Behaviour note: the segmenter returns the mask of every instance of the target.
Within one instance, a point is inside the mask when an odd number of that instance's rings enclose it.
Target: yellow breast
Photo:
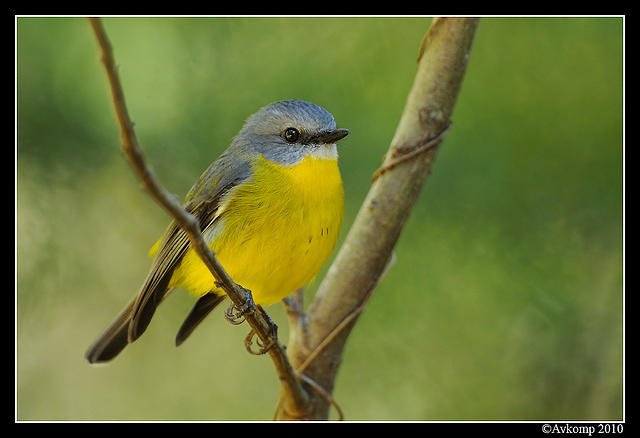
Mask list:
[[[284,166],[271,162],[260,156],[253,165],[254,174],[250,181],[237,186],[225,197],[222,214],[211,232],[206,235],[211,241],[210,246],[225,269],[238,284],[252,291],[254,300],[257,304],[268,305],[276,302],[310,282],[318,273],[330,255],[337,241],[344,211],[344,194],[337,159],[333,158],[307,156],[298,165]],[[215,288],[213,277],[194,251],[189,250],[175,270],[169,286],[185,286],[192,294],[200,296],[210,291],[223,292]]]

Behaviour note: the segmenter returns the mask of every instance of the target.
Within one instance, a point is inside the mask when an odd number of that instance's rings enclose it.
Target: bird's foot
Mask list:
[[[245,292],[245,300],[243,305],[239,308],[235,303],[231,302],[229,306],[225,312],[225,316],[230,323],[234,325],[238,325],[245,321],[244,315],[250,314],[256,311],[256,306],[254,302],[250,291],[246,289],[242,288]]]

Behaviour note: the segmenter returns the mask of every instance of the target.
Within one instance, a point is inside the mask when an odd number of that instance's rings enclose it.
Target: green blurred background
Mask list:
[[[622,18],[482,18],[450,129],[430,177],[395,250],[397,261],[382,282],[348,341],[334,394],[349,420],[615,420],[623,416],[622,54]],[[160,307],[147,333],[108,366],[91,367],[83,359],[85,349],[138,289],[150,266],[146,253],[170,219],[142,190],[119,148],[119,134],[97,45],[88,23],[80,18],[17,18],[17,419],[21,420],[271,420],[280,388],[270,358],[248,356],[242,343],[249,326],[231,327],[218,310],[177,350],[173,338],[194,300],[180,289]],[[167,188],[182,197],[206,166],[222,152],[248,116],[271,101],[292,98],[306,99],[327,108],[352,134],[339,144],[346,195],[346,213],[341,240],[351,224],[392,137],[416,72],[419,44],[431,21],[428,17],[391,18],[105,18],[135,129],[151,164]],[[269,308],[286,342],[288,329],[281,304]],[[317,284],[307,290],[307,304]]]

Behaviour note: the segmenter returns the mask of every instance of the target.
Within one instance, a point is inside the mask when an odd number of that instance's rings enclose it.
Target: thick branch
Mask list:
[[[308,343],[313,347],[325,343],[323,350],[310,363],[306,362],[309,354],[308,347],[295,343],[289,345],[289,355],[295,368],[306,366],[305,374],[331,395],[346,340],[366,301],[382,275],[406,221],[431,170],[438,147],[448,127],[464,74],[478,20],[466,18],[436,18],[425,36],[420,50],[418,71],[401,118],[382,167],[376,172],[373,184],[337,256],[320,286],[308,312]],[[306,419],[328,419],[328,404],[326,399],[312,394],[312,408]],[[284,411],[284,418],[300,418],[288,412]]]
[[[252,306],[253,302],[249,292],[235,283],[221,265],[207,245],[202,236],[198,221],[177,202],[175,196],[171,194],[159,183],[146,163],[143,153],[138,143],[126,106],[124,96],[113,57],[112,49],[99,18],[89,18],[90,23],[97,38],[102,52],[102,61],[105,67],[109,82],[116,114],[121,131],[122,148],[134,169],[143,186],[156,201],[165,209],[188,236],[192,247],[203,261],[222,288],[237,308],[245,308],[248,304]],[[255,311],[245,314],[245,318],[264,345],[270,345],[269,353],[273,361],[282,384],[282,390],[286,395],[286,410],[304,414],[308,403],[308,397],[299,380],[296,376],[282,346],[276,338],[277,327],[259,306]]]

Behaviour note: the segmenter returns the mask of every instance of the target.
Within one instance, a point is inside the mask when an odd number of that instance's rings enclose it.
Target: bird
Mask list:
[[[330,256],[336,244],[344,214],[344,192],[336,143],[351,132],[347,129],[339,129],[331,113],[316,104],[302,100],[282,100],[264,106],[248,118],[228,147],[202,174],[185,196],[183,207],[197,219],[205,241],[234,281],[251,292],[255,305],[270,306],[311,282],[317,275]],[[188,235],[173,221],[148,253],[154,258],[147,276],[138,292],[89,347],[84,356],[91,365],[109,362],[145,332],[159,304],[176,288],[183,288],[198,299],[177,332],[175,346],[181,345],[195,329],[226,296],[208,269],[190,245]]]

